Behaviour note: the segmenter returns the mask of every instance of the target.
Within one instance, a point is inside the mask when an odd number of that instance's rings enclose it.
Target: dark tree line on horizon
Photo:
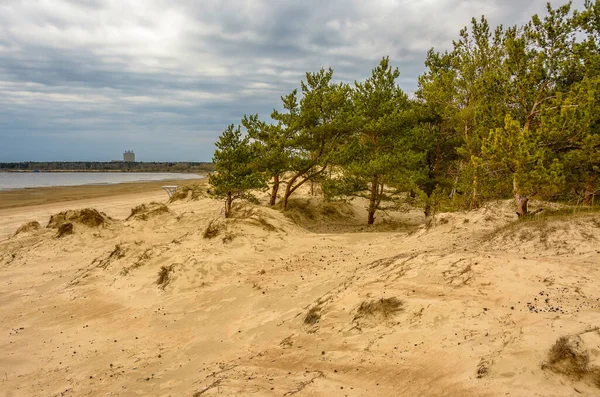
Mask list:
[[[328,199],[362,197],[368,201],[368,223],[373,224],[377,211],[408,201],[421,204],[427,216],[439,209],[472,209],[491,199],[516,197],[518,216],[527,216],[527,199],[534,198],[592,205],[600,190],[600,1],[586,0],[583,10],[572,10],[571,2],[554,9],[548,2],[546,16],[534,15],[526,25],[492,28],[484,17],[472,20],[470,27],[461,30],[450,51],[438,52],[432,49],[426,55],[426,71],[419,79],[415,99],[408,98],[396,83],[400,71],[384,57],[365,82],[334,83],[332,68],[307,74],[299,89],[281,97],[282,109],[273,111],[268,122],[255,115],[244,115],[240,126],[230,125],[220,137],[213,161],[218,172],[210,178],[216,195],[226,200],[226,217],[230,214],[232,200],[247,196],[252,189],[270,189],[270,205],[286,210],[291,195],[303,184],[318,184]]]
[[[84,171],[88,172],[97,171],[112,171],[135,172],[211,172],[215,170],[214,164],[207,162],[135,162],[114,161],[110,162],[10,162],[0,163],[0,171]]]

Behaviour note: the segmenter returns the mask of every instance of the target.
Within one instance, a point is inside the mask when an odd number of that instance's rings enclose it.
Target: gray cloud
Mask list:
[[[41,160],[108,160],[118,157],[123,149],[133,148],[141,160],[211,160],[214,140],[228,124],[238,122],[244,113],[257,113],[266,118],[279,103],[279,97],[297,87],[305,72],[329,66],[336,70],[336,79],[347,81],[364,79],[382,56],[388,55],[402,73],[399,83],[406,91],[414,91],[417,76],[422,73],[424,56],[429,48],[447,49],[472,16],[486,15],[492,24],[518,24],[528,20],[534,12],[544,12],[545,0],[520,1],[512,0],[408,0],[271,2],[264,0],[200,1],[136,0],[120,1],[98,0],[58,0],[34,1],[0,0],[0,161]]]

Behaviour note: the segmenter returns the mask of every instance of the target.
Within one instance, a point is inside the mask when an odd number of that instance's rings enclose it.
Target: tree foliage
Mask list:
[[[284,182],[286,186],[281,204],[282,209],[286,209],[290,196],[301,186],[307,182],[321,175],[331,163],[336,151],[346,138],[350,130],[350,121],[347,117],[350,103],[350,90],[348,85],[342,83],[336,84],[332,83],[333,72],[331,68],[326,70],[322,68],[319,72],[306,74],[306,81],[301,82],[302,99],[297,100],[297,90],[283,98],[284,112],[274,111],[270,117],[278,122],[279,129],[283,132],[290,155],[287,162],[287,177]]]
[[[251,190],[264,187],[265,182],[262,174],[253,170],[252,166],[256,160],[258,154],[250,144],[248,136],[242,137],[241,127],[236,127],[232,124],[222,133],[216,145],[217,149],[214,154],[213,159],[216,169],[216,173],[209,175],[209,182],[213,188],[213,195],[218,198],[224,199],[225,203],[224,213],[226,218],[230,217],[232,212],[232,204],[235,199],[246,199],[252,197]]]
[[[352,109],[349,115],[352,130],[345,144],[339,150],[337,155],[338,175],[328,180],[323,187],[327,196],[363,197],[368,200],[368,224],[373,224],[375,220],[375,213],[381,208],[382,202],[391,200],[385,188],[403,183],[408,180],[418,157],[411,147],[412,118],[409,99],[396,83],[400,73],[398,69],[393,69],[389,63],[389,58],[383,58],[378,66],[372,70],[372,75],[364,83],[356,82],[352,95]]]
[[[333,82],[333,69],[322,69],[315,73],[307,73],[299,88],[282,97],[282,107],[271,114],[272,123],[261,121],[257,115],[245,116],[242,122],[251,140],[241,139],[237,144],[245,150],[239,165],[243,171],[217,167],[222,172],[238,175],[224,192],[232,191],[234,184],[249,187],[271,180],[270,206],[275,205],[279,196],[282,210],[287,208],[290,196],[306,183],[320,182],[326,197],[363,198],[366,203],[369,224],[375,223],[375,213],[404,196],[421,196],[425,214],[430,215],[442,200],[458,207],[477,208],[485,199],[517,197],[518,214],[525,215],[528,198],[557,199],[592,204],[600,191],[600,1],[586,0],[582,10],[573,10],[571,1],[555,8],[548,2],[545,15],[534,15],[524,26],[492,27],[486,18],[472,19],[470,26],[461,29],[450,51],[437,52],[432,48],[425,56],[426,71],[418,78],[415,98],[409,99],[396,83],[400,73],[385,56],[367,80],[352,85]]]

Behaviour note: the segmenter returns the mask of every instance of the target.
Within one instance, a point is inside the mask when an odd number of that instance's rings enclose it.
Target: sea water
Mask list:
[[[127,182],[157,181],[166,180],[179,180],[203,178],[203,175],[188,173],[157,173],[113,172],[0,172],[0,190],[43,187],[60,186],[96,185],[107,184],[115,184]]]

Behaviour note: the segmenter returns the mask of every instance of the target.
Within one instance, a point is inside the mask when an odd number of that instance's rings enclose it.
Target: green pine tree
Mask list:
[[[407,96],[395,82],[401,73],[397,68],[393,69],[389,63],[389,58],[385,57],[372,72],[372,76],[363,83],[356,82],[352,95],[353,111],[350,119],[354,130],[346,145],[341,148],[337,158],[340,174],[329,180],[323,187],[327,196],[362,197],[368,199],[368,225],[374,224],[376,212],[381,209],[382,202],[391,199],[385,189],[391,185],[398,184],[407,179],[418,157],[411,149],[410,133],[413,123],[413,118]]]
[[[525,198],[532,196],[549,196],[560,190],[564,181],[562,166],[556,158],[550,162],[548,158],[548,151],[541,144],[542,134],[520,126],[521,125],[508,114],[505,119],[505,126],[491,131],[488,137],[483,140],[482,147],[482,156],[487,169],[493,173],[500,173],[512,179],[513,191],[517,200],[517,215],[522,216],[527,215],[526,200],[519,197],[525,192]]]
[[[225,200],[225,209],[224,213],[226,218],[230,218],[232,211],[232,204],[234,200],[252,198],[251,190],[263,188],[266,185],[262,174],[252,169],[252,164],[256,161],[257,154],[250,144],[249,137],[242,137],[240,125],[236,129],[232,123],[222,134],[216,144],[217,149],[214,154],[213,161],[217,172],[209,176],[209,182],[212,186],[214,196]]]
[[[274,207],[280,186],[280,181],[283,175],[289,169],[290,155],[289,138],[287,137],[285,125],[281,123],[277,125],[268,124],[263,121],[259,120],[258,115],[243,116],[242,125],[247,129],[248,135],[253,141],[252,145],[255,150],[257,155],[254,166],[257,171],[264,173],[267,180],[272,181],[269,205]]]
[[[270,117],[279,123],[278,128],[283,134],[283,145],[288,150],[286,178],[283,182],[286,186],[281,203],[282,209],[286,210],[290,197],[300,186],[322,175],[331,163],[337,149],[350,131],[347,114],[349,106],[349,87],[342,83],[336,84],[332,83],[333,69],[322,69],[317,73],[306,73],[306,81],[301,82],[302,99],[298,102],[296,90],[282,98],[284,106],[284,112],[274,111]]]

